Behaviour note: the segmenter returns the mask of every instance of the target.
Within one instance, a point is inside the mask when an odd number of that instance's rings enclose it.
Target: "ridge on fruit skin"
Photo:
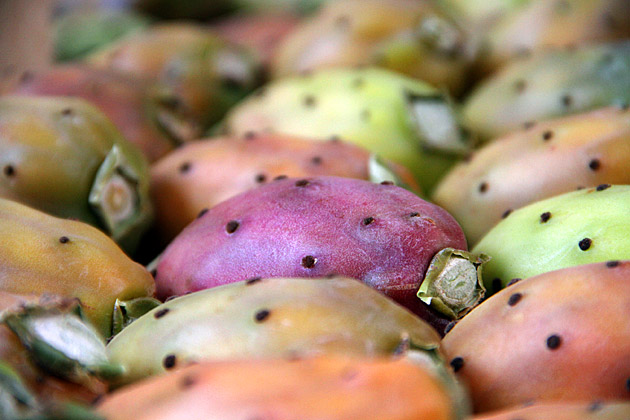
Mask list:
[[[279,177],[301,177],[330,175],[369,180],[378,182],[389,181],[408,185],[413,192],[418,192],[419,188],[410,172],[400,165],[380,161],[372,157],[368,151],[354,145],[340,141],[318,142],[292,136],[260,134],[237,138],[226,137],[205,139],[184,145],[154,164],[151,169],[151,192],[156,214],[156,226],[165,240],[171,240],[202,212],[240,193],[273,181]]]
[[[476,272],[482,262],[474,255],[466,253],[466,242],[460,227],[450,215],[442,209],[389,182],[377,184],[362,180],[327,176],[296,179],[280,179],[228,199],[204,213],[175,238],[160,257],[157,267],[156,282],[158,297],[165,298],[256,277],[324,277],[333,273],[355,278],[382,292],[426,319],[441,331],[454,316],[454,312],[439,313],[415,295],[423,281],[435,282],[443,295],[440,302],[449,302],[455,313],[464,314],[465,309],[483,296]],[[457,250],[438,264],[430,264],[438,252],[449,249]],[[432,292],[422,298],[434,296]]]
[[[485,286],[491,293],[496,292],[507,285],[513,279],[525,278],[562,268],[591,263],[630,258],[630,214],[627,210],[630,206],[630,185],[615,185],[603,184],[596,187],[567,193],[530,204],[511,213],[488,232],[471,251],[476,254],[482,253],[490,256],[490,261],[484,266],[483,275]]]
[[[462,119],[464,125],[483,140],[501,135],[538,121],[588,111],[607,106],[623,106],[630,103],[630,39],[607,44],[591,45],[555,50],[543,51],[510,63],[486,80],[479,83],[463,104]]]
[[[455,325],[442,340],[442,347],[457,375],[468,387],[476,412],[500,409],[529,402],[627,400],[630,392],[630,325],[627,321],[630,314],[630,261],[613,260],[560,269],[521,280],[485,300]]]
[[[138,149],[127,141],[106,117],[98,110],[82,100],[72,98],[3,96],[0,103],[0,197],[18,201],[59,217],[75,218],[100,228],[128,251],[133,250],[139,240],[139,235],[145,231],[152,219],[152,207],[150,201],[148,164]]]
[[[59,296],[76,297],[82,302],[86,315],[105,338],[111,336],[112,314],[116,299],[128,299],[152,295],[155,289],[153,278],[143,267],[129,259],[111,239],[98,230],[84,223],[56,218],[12,201],[0,199],[0,230],[2,237],[0,244],[0,290],[17,294],[36,294],[51,293]]]
[[[514,132],[495,140],[471,154],[469,158],[455,166],[440,182],[433,193],[432,200],[450,212],[461,225],[470,244],[475,244],[497,223],[515,210],[531,203],[580,188],[593,187],[602,184],[630,184],[630,173],[627,163],[630,159],[630,110],[611,107],[539,123],[527,129]]]
[[[468,138],[459,126],[458,117],[449,99],[437,89],[423,82],[386,70],[374,68],[358,69],[334,69],[322,70],[306,75],[281,79],[271,82],[230,110],[222,124],[225,134],[241,137],[249,133],[280,133],[322,140],[338,139],[359,145],[384,158],[404,166],[414,173],[423,191],[429,192],[437,181],[458,158],[466,154],[470,146]]]

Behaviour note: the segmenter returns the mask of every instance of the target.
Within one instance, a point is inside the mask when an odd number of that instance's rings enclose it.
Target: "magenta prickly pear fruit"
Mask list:
[[[376,161],[367,150],[342,141],[318,142],[291,136],[275,135],[258,135],[241,138],[222,137],[191,142],[177,149],[153,165],[151,171],[151,190],[156,212],[156,226],[164,239],[170,241],[202,211],[238,194],[271,181],[277,177],[302,177],[328,175],[369,180],[374,181]],[[393,176],[379,181],[399,179],[416,192],[418,188],[411,173],[401,166],[388,163],[383,168],[390,168]]]
[[[474,244],[497,223],[513,211],[530,203],[574,190],[581,187],[594,187],[601,184],[630,184],[630,174],[627,163],[630,159],[630,112],[614,107],[540,123],[531,128],[502,137],[480,149],[465,162],[459,164],[440,182],[433,195],[433,201],[450,212],[461,225],[470,244]]]
[[[422,299],[433,306],[450,301],[447,305],[456,314],[463,314],[482,294],[478,280],[478,259],[459,250],[466,250],[466,241],[459,225],[446,211],[389,182],[376,184],[367,181],[334,177],[319,177],[302,179],[281,179],[234,197],[209,210],[188,226],[166,249],[159,261],[156,278],[158,294],[163,298],[257,277],[320,277],[337,274],[358,279],[396,300],[441,328],[444,320],[415,296],[423,282],[437,286],[438,291],[422,291]]]
[[[534,404],[526,407],[517,407],[496,412],[486,413],[474,417],[470,420],[513,420],[517,419],[538,420],[618,420],[630,418],[630,402],[593,400],[588,402],[555,402]]]
[[[629,400],[630,395],[630,326],[628,319],[630,312],[630,261],[609,261],[557,270],[520,281],[487,299],[454,326],[442,341],[443,348],[458,376],[468,385],[476,412],[509,407],[531,401],[558,401]]]

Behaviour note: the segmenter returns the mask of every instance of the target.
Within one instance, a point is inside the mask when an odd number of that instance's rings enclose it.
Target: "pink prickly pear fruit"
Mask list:
[[[203,214],[186,228],[169,246],[162,255],[157,266],[156,282],[158,295],[163,298],[257,277],[321,277],[337,274],[358,279],[394,299],[442,330],[450,320],[464,314],[484,294],[479,278],[479,259],[465,252],[466,242],[460,227],[446,211],[389,182],[376,184],[367,181],[336,177],[314,177],[303,179],[285,179],[275,181],[227,200]],[[440,314],[425,303],[439,309]]]
[[[35,73],[19,82],[10,92],[14,94],[26,96],[66,96],[82,98],[98,108],[102,112],[114,123],[126,139],[140,148],[149,161],[154,161],[174,148],[175,142],[155,123],[167,109],[159,107],[159,103],[151,103],[150,93],[151,84],[144,80],[113,72],[94,69],[83,65],[65,65],[55,67],[43,72]]]
[[[476,412],[504,408],[532,401],[581,401],[630,399],[630,324],[626,321],[630,315],[630,261],[610,261],[567,268],[546,273],[520,281],[487,299],[453,327],[443,340],[443,348],[458,376],[467,383]]]
[[[504,136],[487,145],[471,156],[469,160],[455,166],[440,183],[433,194],[433,201],[450,212],[462,226],[470,243],[476,243],[501,219],[509,216],[512,211],[531,203],[582,188],[593,187],[603,184],[630,184],[630,174],[627,163],[630,158],[630,111],[612,107],[591,112],[540,123],[533,127]]]
[[[511,408],[499,412],[485,413],[474,417],[470,420],[512,420],[516,419],[539,420],[618,420],[630,418],[630,402],[610,401],[591,401],[574,403],[564,402],[542,403],[525,407]]]
[[[208,209],[233,196],[271,181],[278,177],[302,177],[326,175],[372,180],[375,175],[373,165],[377,163],[365,149],[341,141],[319,142],[282,135],[259,135],[242,138],[218,138],[189,143],[177,149],[153,165],[151,172],[151,191],[156,213],[157,226],[165,240],[171,240],[204,209]],[[387,167],[391,168],[394,176],[417,191],[418,187],[412,174],[402,166],[388,163]]]
[[[465,412],[439,380],[420,366],[406,359],[366,358],[350,358],[342,356],[328,356],[310,359],[294,360],[265,359],[261,360],[240,360],[197,364],[126,387],[105,398],[96,410],[110,420],[160,420],[175,419],[202,420],[215,419],[228,420],[257,419],[290,420],[295,419],[360,420],[455,420],[464,418]]]

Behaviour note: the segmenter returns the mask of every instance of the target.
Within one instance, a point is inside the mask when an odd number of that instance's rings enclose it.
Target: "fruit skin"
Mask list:
[[[256,277],[323,277],[334,273],[358,279],[389,296],[434,323],[443,321],[415,296],[433,256],[444,248],[466,249],[466,243],[461,229],[450,215],[442,209],[395,185],[376,184],[361,180],[323,176],[304,179],[288,179],[278,180],[241,194],[217,205],[193,222],[172,242],[159,259],[156,278],[158,297],[164,298]]]
[[[442,345],[453,366],[458,366],[457,375],[467,384],[477,412],[507,407],[531,401],[560,401],[629,400],[628,381],[630,377],[630,326],[627,322],[630,311],[630,261],[613,261],[579,266],[549,272],[520,281],[486,300],[458,322],[442,341]]]
[[[630,402],[612,401],[601,402],[600,400],[587,403],[571,403],[561,402],[536,404],[532,406],[515,408],[475,416],[470,420],[511,420],[521,418],[531,420],[546,420],[550,419],[559,420],[618,420],[630,417]]]
[[[170,300],[138,319],[112,339],[107,348],[110,360],[125,367],[124,383],[165,372],[164,360],[170,356],[176,361],[174,366],[183,366],[194,361],[231,359],[300,358],[326,354],[339,354],[359,356],[384,356],[398,353],[413,348],[423,353],[431,366],[438,369],[443,363],[439,349],[440,336],[428,324],[374,290],[350,278],[337,277],[328,279],[276,278],[238,282],[193,293]]]
[[[228,135],[242,136],[249,132],[273,132],[324,140],[338,138],[361,146],[383,157],[406,167],[414,173],[423,190],[428,192],[435,183],[455,161],[457,157],[469,149],[457,123],[457,117],[450,108],[447,98],[443,97],[438,90],[422,82],[383,69],[367,68],[363,69],[340,69],[322,70],[306,76],[283,79],[270,83],[231,110],[226,117],[223,129]],[[433,113],[415,109],[415,105],[429,104],[439,106],[443,124],[425,121],[424,132],[420,122]]]
[[[513,279],[529,277],[549,271],[572,266],[618,259],[630,259],[628,244],[630,236],[630,215],[627,210],[630,206],[630,185],[609,186],[605,184],[600,186],[564,194],[534,203],[515,211],[489,231],[473,249],[473,253],[483,253],[490,256],[491,260],[484,266],[483,277],[487,289],[494,292],[505,286]]]
[[[546,49],[607,42],[628,38],[630,34],[630,3],[625,0],[573,0],[569,2],[552,2],[545,0],[534,0],[520,8],[509,13],[498,20],[485,35],[486,41],[485,45],[486,53],[481,59],[484,71],[489,73],[525,51],[537,51]]]
[[[257,59],[252,52],[228,42],[201,26],[188,23],[158,24],[145,31],[123,39],[106,49],[87,58],[88,64],[97,68],[115,71],[146,79],[159,84],[161,88],[155,94],[155,101],[161,101],[169,113],[159,121],[165,130],[181,141],[199,138],[204,132],[221,119],[226,111],[249,92],[258,86],[260,67]],[[173,113],[181,117],[174,120],[169,115]]]
[[[370,152],[342,141],[316,142],[296,137],[261,134],[253,137],[237,138],[211,138],[186,144],[154,164],[151,169],[151,193],[156,212],[156,225],[165,240],[170,241],[203,210],[210,208],[231,197],[282,176],[287,177],[301,177],[329,175],[370,180]],[[405,184],[418,188],[410,172],[399,165],[389,165]]]
[[[76,297],[82,302],[86,315],[106,338],[110,335],[112,313],[116,297],[122,300],[153,294],[155,286],[152,277],[143,267],[129,259],[115,243],[100,231],[84,223],[56,218],[12,201],[0,199],[0,231],[3,239],[0,243],[0,290],[17,294],[35,294],[50,293],[62,296]]]
[[[140,234],[147,228],[153,218],[149,194],[149,171],[148,164],[138,149],[126,140],[106,117],[98,110],[84,101],[72,98],[4,96],[0,101],[0,197],[15,200],[60,217],[76,218],[101,228],[126,249],[133,250]]]
[[[465,102],[462,111],[463,122],[472,131],[484,139],[492,138],[516,129],[526,123],[582,112],[608,106],[620,105],[630,103],[630,40],[614,43],[542,52],[529,57],[509,64],[477,87]]]
[[[630,170],[627,163],[630,158],[630,112],[613,107],[540,123],[526,130],[515,132],[499,138],[472,154],[468,160],[455,166],[439,184],[432,197],[433,201],[451,213],[461,225],[470,244],[476,243],[498,222],[512,211],[536,201],[572,191],[580,187],[593,187],[604,183],[617,184],[630,184]]]
[[[113,42],[123,37],[145,29],[149,24],[149,19],[141,15],[131,12],[99,10],[85,11],[72,12],[58,19],[55,23],[55,58],[59,61],[66,61],[77,60],[104,47]]]
[[[380,358],[372,359],[347,357],[337,355],[309,359],[287,360],[238,360],[198,364],[130,386],[107,396],[96,410],[109,420],[180,419],[200,420],[215,419],[228,420],[261,418],[277,420],[302,419],[356,420],[368,418],[372,420],[446,420],[464,419],[464,414],[456,412],[452,398],[440,382],[421,367],[403,358],[397,360]]]
[[[151,162],[163,156],[175,147],[175,141],[159,129],[153,118],[157,111],[157,104],[153,103],[151,96],[151,84],[139,79],[112,72],[93,69],[84,65],[70,65],[56,66],[46,71],[33,74],[13,88],[9,93],[26,96],[62,96],[79,97],[91,103],[106,115],[117,127],[126,139],[141,149],[147,159]]]
[[[362,65],[373,65],[397,71],[454,93],[460,92],[466,81],[466,71],[472,62],[472,53],[466,44],[466,38],[462,30],[458,27],[434,6],[427,2],[411,2],[407,0],[344,0],[332,2],[322,8],[317,15],[303,23],[282,42],[273,62],[273,73],[275,78],[333,67],[354,67]]]

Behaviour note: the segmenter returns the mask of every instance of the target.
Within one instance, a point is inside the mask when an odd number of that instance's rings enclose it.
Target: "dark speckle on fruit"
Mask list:
[[[319,165],[321,164],[323,160],[322,157],[318,156],[314,156],[311,160],[311,163],[315,165]]]
[[[158,319],[166,315],[166,314],[171,311],[167,308],[163,308],[163,309],[157,311],[154,315],[155,318]]]
[[[609,268],[613,268],[618,267],[620,263],[616,260],[611,260],[613,261],[607,261],[606,263],[606,267]]]
[[[511,286],[517,283],[523,279],[520,278],[514,278],[510,280],[506,286],[507,287]]]
[[[247,285],[251,285],[260,282],[262,279],[262,277],[253,277],[255,278],[251,278],[247,280],[246,280],[245,284]]]
[[[391,181],[383,181],[379,184],[384,185],[390,186],[388,185],[393,185],[395,184]]]
[[[548,337],[546,341],[547,348],[551,350],[555,350],[559,348],[562,342],[561,336],[554,334]]]
[[[595,412],[601,410],[603,407],[604,406],[602,401],[596,400],[597,401],[593,401],[587,408],[587,411],[590,412]]]
[[[549,221],[551,217],[551,213],[549,212],[545,212],[540,215],[540,223],[545,223]]]
[[[601,164],[601,162],[597,159],[592,159],[589,163],[589,168],[594,171],[598,170],[600,168]]]
[[[234,220],[232,220],[227,223],[225,228],[227,233],[230,234],[234,233],[239,227],[239,222]]]
[[[580,239],[579,245],[578,243],[580,249],[583,251],[584,251],[588,250],[591,246],[592,244],[592,240],[589,238],[585,238],[581,240]]]
[[[527,121],[523,124],[523,128],[526,130],[533,128],[536,124],[535,121]]]
[[[596,191],[603,191],[611,187],[611,185],[609,184],[601,184],[596,187]]]
[[[544,141],[548,141],[552,139],[553,136],[553,132],[550,130],[545,130],[547,131],[543,132],[542,137]]]
[[[173,368],[176,364],[176,356],[172,354],[168,355],[163,359],[163,364],[164,368],[169,369]]]
[[[179,167],[179,172],[182,173],[186,173],[190,171],[191,167],[191,163],[189,162],[183,162]]]
[[[454,372],[458,372],[460,370],[464,367],[464,359],[461,357],[456,357],[451,360],[450,364],[453,369]]]
[[[8,177],[12,177],[15,175],[16,171],[14,167],[14,166],[9,164],[4,167],[3,170],[4,175]]]
[[[568,107],[569,107],[572,105],[573,101],[572,97],[569,95],[563,95],[561,99],[563,106]]]
[[[304,106],[309,107],[314,107],[316,104],[316,99],[315,97],[311,95],[307,95],[304,99]]]
[[[527,85],[525,80],[521,79],[518,80],[514,82],[514,88],[517,93],[521,93],[525,90]]]
[[[508,217],[512,212],[512,209],[507,209],[506,212],[505,210],[501,216],[502,219],[504,219]]]
[[[71,241],[70,240],[67,236],[63,236],[59,238],[59,242],[63,244],[65,244]]]
[[[310,255],[306,255],[308,256],[303,257],[301,261],[301,265],[306,268],[310,269],[314,267],[317,262],[317,259],[314,257]]]
[[[279,175],[274,178],[274,181],[278,181],[281,180],[286,179],[289,177],[286,175]]]
[[[515,306],[522,298],[523,297],[521,293],[513,293],[508,299],[508,305],[511,306]]]
[[[374,222],[374,218],[372,217],[367,217],[363,219],[362,224],[366,226],[372,224]]]
[[[266,309],[262,309],[262,310],[257,311],[254,317],[257,323],[258,322],[264,322],[270,315],[270,311]]]
[[[244,138],[247,140],[252,140],[256,137],[256,133],[252,131],[249,131],[244,134]]]
[[[305,179],[300,180],[296,181],[295,186],[300,187],[304,187],[308,185],[309,185],[309,181]]]
[[[64,116],[71,116],[73,114],[73,110],[70,108],[66,108],[62,110],[61,113]]]
[[[486,182],[482,182],[479,186],[478,188],[480,193],[485,193],[488,189],[488,184]]]
[[[258,183],[264,183],[266,181],[267,177],[265,174],[260,173],[255,176],[255,181]]]
[[[202,209],[199,213],[198,212],[197,218],[200,218],[207,213],[209,209],[207,208]]]

